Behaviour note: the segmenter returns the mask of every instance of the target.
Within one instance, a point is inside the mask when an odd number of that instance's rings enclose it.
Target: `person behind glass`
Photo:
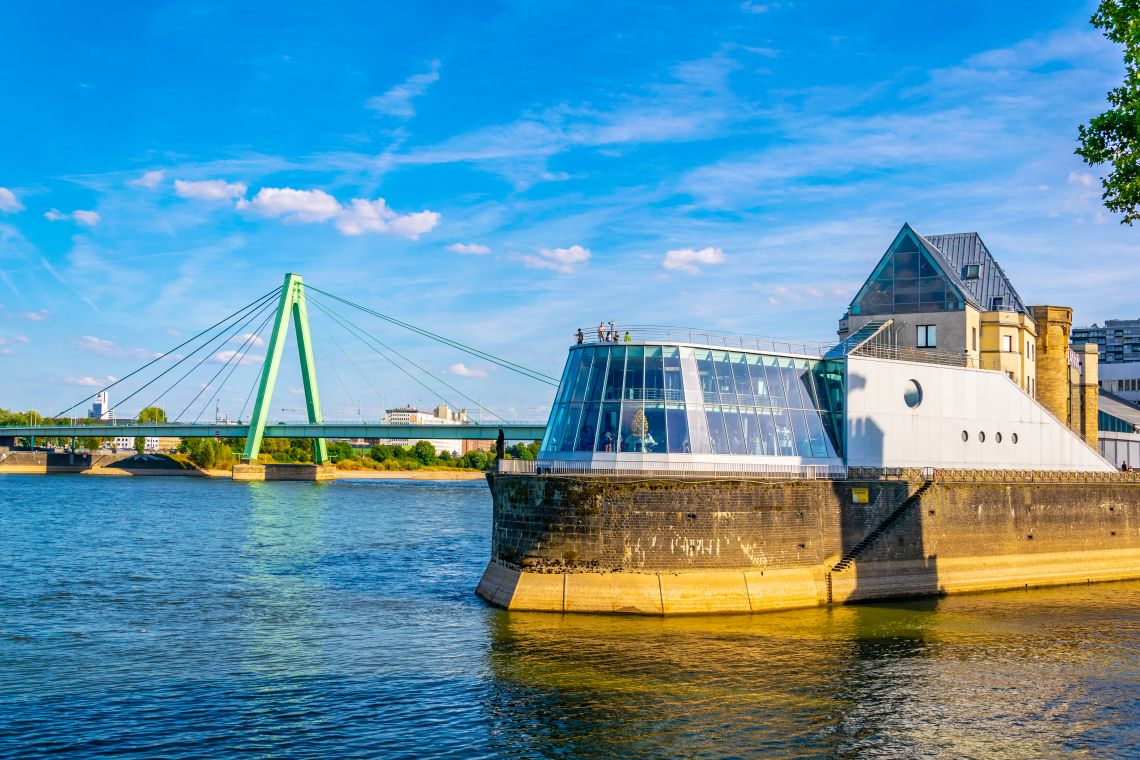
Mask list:
[[[604,322],[599,322],[597,329],[597,338],[598,342],[603,342],[607,339],[606,335]]]
[[[576,343],[581,345],[584,341],[584,336],[583,329],[579,328],[576,334]]]
[[[624,341],[625,343],[629,343],[631,342],[631,338],[630,334],[627,330],[624,334]]]
[[[609,329],[607,335],[607,340],[613,342],[617,342],[617,333],[614,322],[611,320],[608,324]]]

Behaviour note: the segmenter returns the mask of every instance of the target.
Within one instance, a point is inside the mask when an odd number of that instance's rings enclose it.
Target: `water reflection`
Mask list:
[[[579,757],[741,756],[755,754],[825,754],[889,756],[1040,756],[1059,746],[1073,746],[1074,734],[1096,734],[1104,719],[1085,710],[1073,714],[1073,701],[1091,685],[1073,681],[1071,663],[1087,658],[1080,634],[1055,636],[1025,618],[1039,618],[1032,605],[1021,603],[1027,595],[1008,596],[1006,613],[993,596],[872,606],[853,606],[751,616],[658,619],[506,613],[489,616],[489,667],[494,683],[483,707],[500,728],[499,745],[507,754]],[[1001,620],[1012,611],[1011,625]]]
[[[240,549],[241,568],[241,623],[246,654],[244,666],[254,672],[277,676],[309,675],[317,671],[317,646],[320,639],[319,609],[322,603],[320,576],[315,571],[322,553],[326,504],[325,485],[306,483],[249,483],[248,488],[249,507],[246,538]]]

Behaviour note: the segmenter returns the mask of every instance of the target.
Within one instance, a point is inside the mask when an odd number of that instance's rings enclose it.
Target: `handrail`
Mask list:
[[[823,357],[833,345],[814,341],[781,340],[764,337],[711,331],[693,328],[647,325],[618,326],[611,333],[607,325],[600,336],[597,327],[580,328],[572,335],[575,343],[620,345],[627,343],[677,343],[719,347],[729,349],[771,352],[779,354],[797,354]]]

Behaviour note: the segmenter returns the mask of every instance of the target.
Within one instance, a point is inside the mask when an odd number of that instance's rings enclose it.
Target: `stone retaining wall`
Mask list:
[[[957,473],[952,481],[935,479],[921,495],[908,502],[925,481],[910,479],[907,472],[849,481],[687,480],[513,475],[489,476],[494,503],[491,563],[479,592],[494,603],[512,608],[611,611],[744,611],[810,604],[1066,582],[1140,577],[1140,479],[1135,474],[1070,476],[1056,473]],[[847,565],[835,566],[893,514],[897,518]]]

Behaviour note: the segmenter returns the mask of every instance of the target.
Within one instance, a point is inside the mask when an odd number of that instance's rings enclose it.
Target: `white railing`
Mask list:
[[[597,327],[585,328],[574,333],[575,343],[604,344],[644,343],[687,344],[722,347],[728,349],[741,349],[779,354],[791,354],[823,357],[832,346],[828,344],[805,341],[791,341],[728,333],[721,333],[681,327],[632,325],[625,327],[618,326],[614,333],[608,333],[608,325],[599,338]]]
[[[544,460],[538,461],[511,459],[502,459],[497,462],[496,472],[512,474],[569,475],[618,475],[756,477],[784,479],[846,479],[848,469],[842,465],[806,465],[762,463],[661,462],[646,461],[630,462],[600,462],[565,460]]]

